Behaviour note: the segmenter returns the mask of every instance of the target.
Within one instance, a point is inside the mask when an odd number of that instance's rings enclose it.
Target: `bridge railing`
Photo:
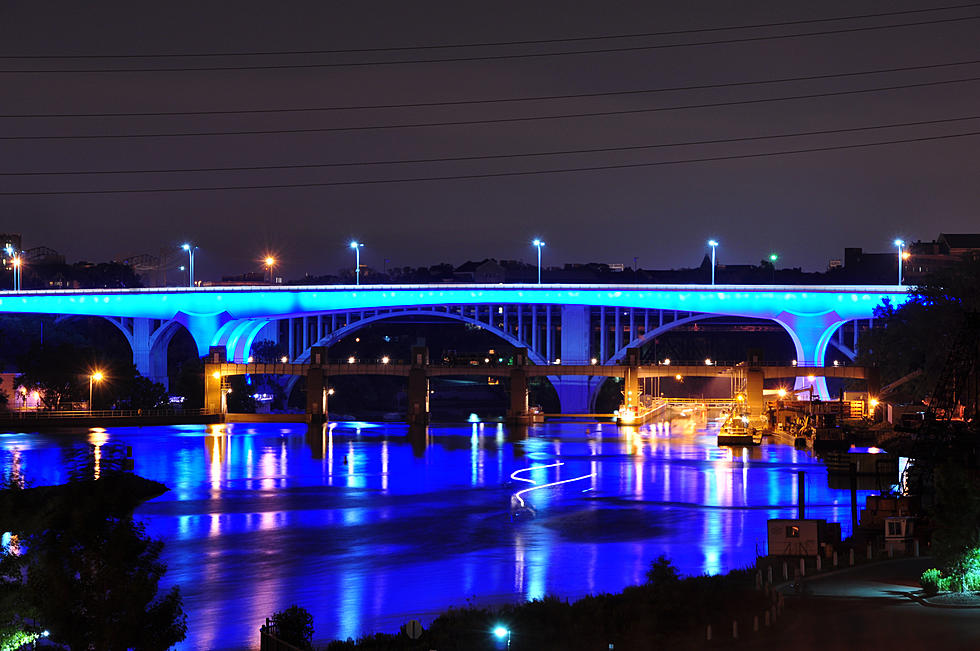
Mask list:
[[[137,288],[46,289],[2,290],[0,294],[15,296],[36,294],[45,295],[62,295],[134,293],[214,293],[338,291],[407,291],[474,290],[597,291],[701,291],[715,293],[748,292],[775,292],[814,293],[826,292],[843,293],[866,293],[873,292],[896,293],[907,293],[910,287],[889,285],[753,285],[653,284],[608,283],[604,284],[549,283],[545,284],[523,283],[489,284],[461,283],[440,283],[436,284],[323,285],[250,285],[228,286],[168,286]]]
[[[76,418],[82,419],[89,418],[120,418],[166,416],[192,416],[211,415],[218,412],[206,409],[171,409],[134,409],[100,410],[12,410],[5,412],[0,412],[0,417],[13,419],[30,420]]]

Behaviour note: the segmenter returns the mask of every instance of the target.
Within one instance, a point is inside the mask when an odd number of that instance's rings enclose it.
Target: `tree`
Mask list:
[[[46,408],[52,409],[61,407],[63,403],[70,402],[76,397],[82,395],[80,384],[84,366],[83,360],[85,356],[78,347],[66,343],[53,345],[33,345],[19,363],[23,374],[16,379],[18,384],[25,387],[29,392],[37,391]]]
[[[186,636],[186,622],[179,590],[176,586],[162,595],[158,595],[158,583],[167,568],[160,560],[163,544],[146,536],[143,526],[128,517],[89,517],[69,528],[53,528],[28,536],[25,542],[26,578],[22,585],[24,597],[33,608],[35,620],[51,631],[51,639],[75,651],[94,649],[112,651],[134,649],[149,651],[168,649]]]
[[[978,553],[980,546],[980,490],[960,464],[950,461],[941,466],[935,474],[936,490],[936,500],[931,512],[932,523],[935,528],[932,538],[932,550],[944,574],[952,579],[951,585],[961,591],[969,580],[980,580],[980,564]]]
[[[861,336],[859,364],[878,366],[882,382],[886,384],[920,369],[922,374],[904,385],[902,390],[915,400],[926,399],[935,387],[953,341],[965,321],[966,315],[980,310],[980,257],[966,257],[954,265],[941,269],[930,275],[919,285],[911,288],[909,300],[899,307],[887,303],[875,311],[878,326]]]
[[[276,613],[271,617],[274,635],[280,640],[293,645],[301,649],[312,649],[312,639],[314,631],[312,615],[302,607],[294,605],[282,611]]]

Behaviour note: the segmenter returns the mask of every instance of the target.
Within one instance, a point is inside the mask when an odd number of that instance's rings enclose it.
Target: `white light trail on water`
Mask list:
[[[514,471],[510,476],[512,480],[527,482],[533,484],[537,484],[537,482],[531,479],[515,476],[520,473],[564,465],[563,461],[551,464],[535,466],[533,466]]]
[[[581,480],[588,479],[592,477],[594,473],[589,473],[589,474],[578,477],[558,481],[535,486],[519,491],[512,496],[520,502],[521,509],[526,505],[521,495],[532,491]]]

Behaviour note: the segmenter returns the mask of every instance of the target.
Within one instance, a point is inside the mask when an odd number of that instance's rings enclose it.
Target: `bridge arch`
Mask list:
[[[163,320],[144,318],[131,318],[108,316],[97,316],[112,324],[123,336],[130,347],[134,364],[141,375],[168,388],[169,382],[167,371],[167,355],[169,345],[174,335],[184,326],[176,320]],[[68,315],[59,315],[56,324],[85,316],[83,315]]]
[[[312,345],[328,347],[358,330],[371,324],[390,319],[411,316],[441,317],[449,320],[453,320],[477,326],[493,334],[516,348],[526,348],[527,344],[521,341],[509,333],[476,318],[459,313],[444,311],[411,308],[402,310],[394,310],[365,317],[345,325],[321,338]],[[528,359],[539,366],[549,363],[542,355],[535,351],[528,349]],[[296,358],[295,362],[302,363],[309,361],[310,350],[308,349]]]

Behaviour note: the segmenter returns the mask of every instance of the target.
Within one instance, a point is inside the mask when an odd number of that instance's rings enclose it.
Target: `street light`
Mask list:
[[[898,285],[902,285],[902,276],[903,258],[904,241],[900,239],[896,239],[893,244],[898,247]]]
[[[269,282],[272,283],[273,279],[273,268],[276,263],[276,259],[270,255],[265,257],[264,262],[268,272],[269,276]]]
[[[194,246],[189,243],[184,243],[181,248],[189,253],[189,287],[194,288],[194,251],[199,247]]]
[[[774,253],[769,254],[769,260],[771,265],[772,279],[772,284],[775,284],[775,265],[779,258],[778,254]]]
[[[545,246],[545,242],[537,238],[533,240],[532,245],[537,248],[538,272],[538,284],[541,284],[542,280],[541,262],[541,258],[542,254],[541,249]]]
[[[356,241],[351,241],[350,246],[355,252],[355,278],[356,280],[355,284],[359,286],[359,277],[360,271],[359,254],[360,248],[363,248],[363,243],[360,243]]]
[[[12,259],[13,269],[14,292],[19,292],[21,288],[21,280],[22,260],[18,254]]]
[[[714,285],[715,283],[716,251],[718,245],[717,241],[713,239],[708,240],[708,244],[712,249],[711,272],[711,284]]]
[[[493,635],[499,640],[507,639],[507,648],[510,649],[511,637],[511,631],[507,628],[501,625],[497,625],[493,630]]]
[[[93,408],[93,382],[101,383],[104,378],[104,374],[100,371],[97,370],[89,376],[89,411],[93,411],[92,406]]]

